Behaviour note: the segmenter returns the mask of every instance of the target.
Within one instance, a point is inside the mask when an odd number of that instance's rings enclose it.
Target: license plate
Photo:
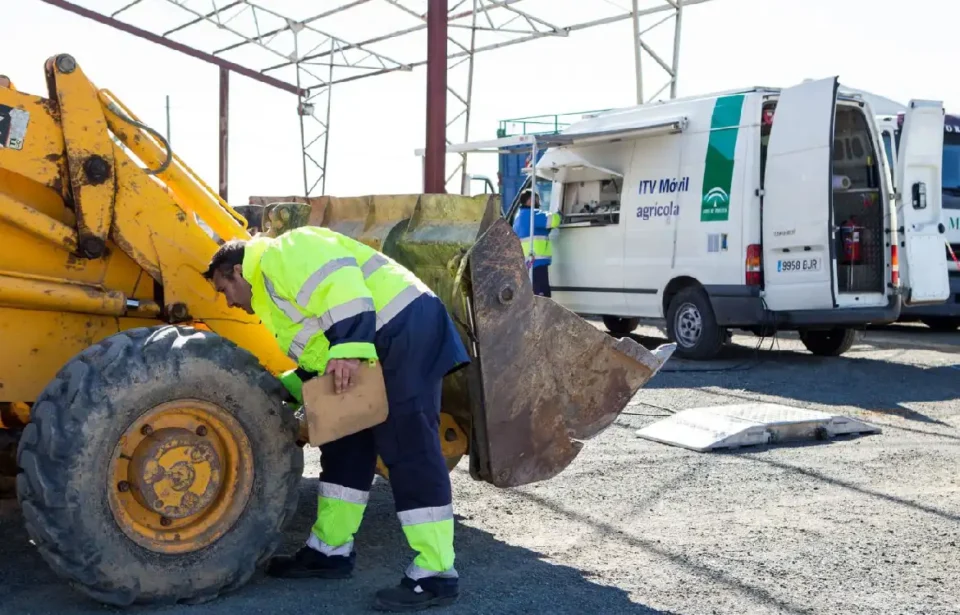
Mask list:
[[[803,259],[793,259],[777,260],[777,272],[796,272],[821,271],[821,258],[805,258]]]

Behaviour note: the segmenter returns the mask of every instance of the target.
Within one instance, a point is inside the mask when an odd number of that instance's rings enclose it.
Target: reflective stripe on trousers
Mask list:
[[[353,538],[359,528],[369,497],[369,492],[354,489],[331,483],[321,482],[319,487],[317,520],[307,541],[307,546],[328,556],[349,556],[353,549]]]
[[[397,513],[405,535],[410,545],[418,554],[406,571],[407,576],[415,580],[436,576],[450,578],[455,578],[459,575],[454,567],[454,556],[453,541],[454,525],[452,504],[443,506],[423,508],[403,511]]]

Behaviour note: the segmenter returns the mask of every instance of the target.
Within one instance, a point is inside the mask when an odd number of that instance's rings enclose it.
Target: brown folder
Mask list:
[[[307,423],[310,445],[317,446],[330,442],[380,424],[386,420],[388,415],[388,405],[382,369],[379,363],[363,361],[355,376],[356,380],[348,390],[340,394],[335,393],[334,384],[334,377],[332,373],[310,379],[303,385],[302,395]]]

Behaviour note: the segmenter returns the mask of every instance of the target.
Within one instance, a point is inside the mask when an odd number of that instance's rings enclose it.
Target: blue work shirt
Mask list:
[[[552,247],[549,235],[552,229],[558,227],[561,218],[559,213],[549,214],[538,209],[533,212],[534,239],[533,243],[534,255],[533,267],[545,266],[552,263]],[[513,225],[513,229],[521,241],[525,261],[529,262],[530,254],[530,243],[531,209],[528,205],[520,208],[517,213]]]

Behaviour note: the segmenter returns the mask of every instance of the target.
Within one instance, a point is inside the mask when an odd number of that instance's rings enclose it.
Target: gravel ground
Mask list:
[[[457,520],[458,568],[462,576],[462,600],[447,613],[687,613],[960,614],[960,335],[934,335],[919,326],[870,331],[846,357],[825,360],[806,354],[796,340],[782,339],[769,350],[755,351],[756,338],[738,336],[721,360],[707,364],[676,361],[638,395],[615,425],[587,445],[578,459],[559,477],[544,483],[510,491],[471,481],[464,462],[453,474]],[[673,410],[746,401],[762,400],[853,415],[884,428],[880,435],[806,445],[701,454],[638,439],[633,432]],[[234,615],[238,613],[368,613],[371,593],[380,586],[396,583],[408,558],[386,484],[377,484],[357,543],[360,556],[354,580],[329,582],[259,579],[236,593],[208,605],[127,611],[187,615]],[[110,611],[79,596],[51,574],[27,542],[14,502],[0,502],[0,613],[77,615]],[[285,548],[295,550],[307,533],[315,507],[317,456],[309,455],[300,512]]]

